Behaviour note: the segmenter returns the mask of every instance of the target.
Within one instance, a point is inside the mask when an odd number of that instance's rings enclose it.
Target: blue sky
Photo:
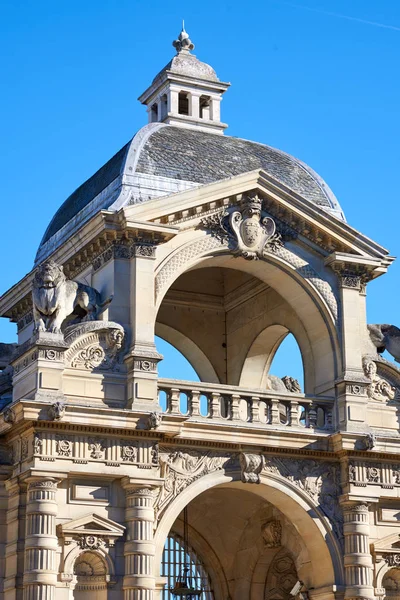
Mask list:
[[[310,0],[286,2],[282,0],[225,1],[192,3],[88,0],[51,1],[2,0],[0,8],[0,49],[2,60],[0,119],[2,217],[1,254],[3,259],[0,287],[2,293],[31,269],[36,249],[52,215],[67,196],[106,161],[146,122],[145,109],[135,100],[174,53],[171,42],[178,35],[182,17],[195,46],[195,55],[215,68],[220,78],[233,84],[224,97],[222,119],[230,125],[227,134],[260,141],[282,149],[304,160],[325,178],[337,196],[350,224],[398,255],[400,245],[398,189],[400,122],[399,115],[400,3],[395,0]],[[368,321],[400,324],[398,305],[400,268],[396,262],[386,275],[369,286]],[[16,326],[0,323],[0,340],[13,341]]]

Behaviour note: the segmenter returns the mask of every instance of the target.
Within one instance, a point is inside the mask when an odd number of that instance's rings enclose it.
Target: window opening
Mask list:
[[[153,104],[151,108],[151,122],[155,122],[158,121],[158,109],[157,104]]]
[[[164,94],[161,99],[161,120],[162,120],[167,116],[168,112],[168,99],[166,94]]]
[[[184,92],[180,92],[179,94],[178,105],[178,110],[179,114],[185,115],[189,115],[189,96],[188,94]]]
[[[200,99],[199,106],[200,118],[209,120],[211,117],[211,98],[208,96],[201,96]]]
[[[171,533],[168,537],[163,552],[161,570],[161,575],[168,578],[168,582],[162,592],[161,596],[162,600],[173,600],[173,596],[170,590],[174,586],[176,579],[182,571],[185,560],[183,542],[182,538],[175,533]],[[202,561],[189,544],[188,549],[188,554],[186,561],[189,565],[197,588],[201,587],[203,591],[198,600],[214,600],[214,596],[211,581]]]

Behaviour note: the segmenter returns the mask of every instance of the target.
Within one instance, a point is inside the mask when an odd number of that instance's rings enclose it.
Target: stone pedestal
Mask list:
[[[24,589],[23,600],[56,600],[56,585],[57,581],[56,560],[57,543],[56,528],[57,502],[56,504],[57,480],[50,477],[33,477],[28,480],[26,519],[25,556],[25,569],[23,581]]]
[[[374,598],[374,589],[372,585],[373,564],[369,546],[369,514],[368,503],[364,502],[347,502],[342,505],[344,520],[344,525],[345,547],[344,562],[346,579],[346,587],[345,600],[356,600]]]
[[[127,534],[124,551],[125,561],[125,573],[123,585],[124,593],[124,600],[153,600],[155,587],[154,564],[155,547],[153,539],[154,511],[153,507],[154,495],[154,487],[143,485],[133,485],[129,481],[124,484],[126,495],[126,520]]]
[[[22,398],[34,399],[46,401],[58,401],[63,400],[62,385],[62,378],[65,366],[64,361],[64,354],[68,347],[62,334],[57,334],[44,332],[35,335],[22,353],[12,363],[14,371],[13,380],[13,402],[17,401]]]

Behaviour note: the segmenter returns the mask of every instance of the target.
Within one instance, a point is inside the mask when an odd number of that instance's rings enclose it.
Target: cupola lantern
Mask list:
[[[173,45],[177,52],[175,56],[154,79],[152,83],[140,97],[138,101],[147,106],[149,123],[158,122],[186,127],[214,133],[222,134],[227,125],[221,122],[220,115],[220,104],[223,94],[231,84],[221,82],[212,67],[200,61],[190,51],[194,49],[194,45],[185,29],[183,24],[182,29],[177,39],[173,41]]]

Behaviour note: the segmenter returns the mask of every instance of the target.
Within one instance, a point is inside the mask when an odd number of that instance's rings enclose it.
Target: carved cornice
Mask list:
[[[281,234],[284,239],[292,239],[299,234],[308,239],[314,244],[322,249],[327,253],[335,251],[345,252],[349,250],[345,244],[341,244],[331,236],[330,236],[315,223],[311,223],[298,215],[295,211],[281,205],[274,199],[264,194],[260,194],[260,190],[252,190],[249,194],[256,193],[262,200],[262,207],[275,221],[277,225],[277,229]],[[214,216],[217,217],[218,213],[224,213],[227,209],[238,205],[242,201],[243,195],[239,194],[230,196],[216,201],[206,202],[201,205],[193,206],[181,212],[181,210],[163,215],[157,222],[173,225],[183,224],[199,217],[214,220]]]

